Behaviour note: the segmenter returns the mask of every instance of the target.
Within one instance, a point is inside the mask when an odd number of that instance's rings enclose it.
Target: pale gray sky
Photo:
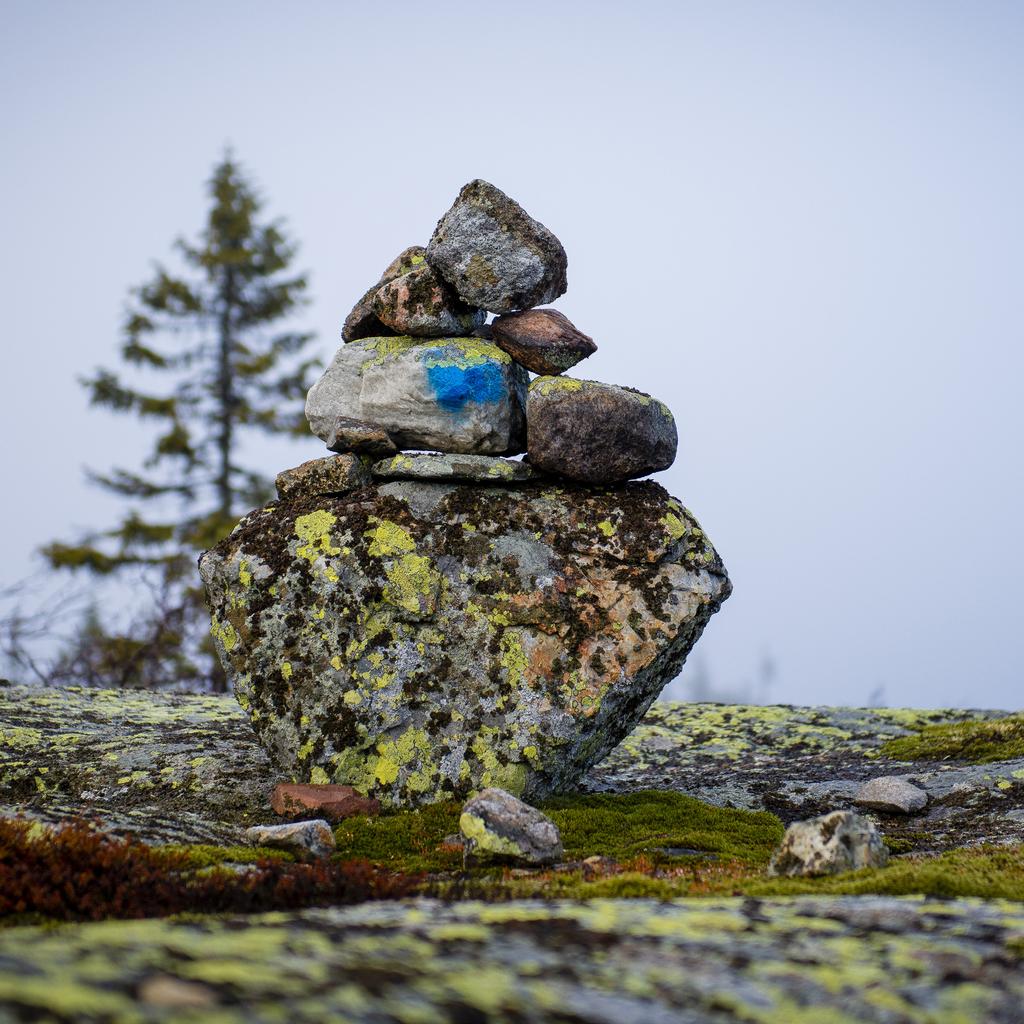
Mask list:
[[[424,241],[462,183],[479,175],[499,185],[559,235],[569,254],[569,292],[556,304],[601,346],[577,375],[639,387],[666,401],[677,415],[681,452],[661,481],[694,511],[722,553],[737,588],[697,648],[714,683],[738,690],[756,683],[766,655],[777,664],[770,700],[860,704],[880,685],[889,704],[1020,706],[1022,675],[1022,357],[1024,6],[997,2],[465,3],[3,1],[0,5],[0,188],[5,329],[0,417],[8,495],[2,516],[3,583],[26,574],[38,544],[112,519],[114,503],[83,484],[82,464],[133,463],[147,440],[135,424],[88,410],[74,377],[114,358],[124,297],[179,233],[194,234],[205,212],[204,179],[229,141],[300,242],[315,300],[305,319],[328,357],[350,305],[401,248]],[[306,444],[254,451],[269,473],[320,452],[313,437]]]

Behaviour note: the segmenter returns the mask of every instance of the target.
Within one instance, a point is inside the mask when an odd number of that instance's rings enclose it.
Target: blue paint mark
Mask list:
[[[498,402],[506,395],[501,366],[495,363],[489,362],[464,368],[452,365],[431,366],[427,371],[429,382],[441,407],[450,412],[457,413],[469,402],[484,403]]]

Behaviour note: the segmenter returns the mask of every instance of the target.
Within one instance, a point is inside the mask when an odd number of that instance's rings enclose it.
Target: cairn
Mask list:
[[[213,634],[238,697],[273,758],[299,782],[346,784],[389,805],[458,797],[491,785],[534,799],[572,784],[629,731],[680,666],[705,625],[731,590],[722,562],[689,512],[654,482],[627,483],[672,465],[678,447],[675,422],[667,406],[638,390],[565,376],[597,348],[558,310],[540,307],[566,292],[567,256],[556,236],[497,188],[479,179],[465,185],[425,246],[404,249],[343,322],[343,343],[306,398],[309,427],[334,453],[278,475],[279,502],[253,512],[200,565],[213,612]]]

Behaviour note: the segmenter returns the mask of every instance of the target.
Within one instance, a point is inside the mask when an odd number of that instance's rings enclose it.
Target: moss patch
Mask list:
[[[928,760],[932,761],[955,760],[976,764],[1007,760],[1024,756],[1024,715],[1018,714],[995,720],[961,722],[926,726],[914,734],[889,740],[880,748],[883,755],[897,760],[908,761]]]
[[[719,808],[676,792],[666,791],[645,791],[632,794],[600,794],[555,798],[540,805],[560,829],[567,858],[576,859],[599,855],[624,861],[644,854],[656,860],[669,860],[692,855],[673,851],[694,851],[742,861],[755,865],[766,864],[784,831],[782,824],[773,814]]]
[[[920,895],[944,898],[967,897],[1024,901],[1024,845],[1010,847],[991,846],[952,851],[930,858],[908,858],[894,862],[884,869],[868,869],[820,879],[768,879],[749,882],[742,887],[745,894],[761,896],[810,894],[833,895]]]

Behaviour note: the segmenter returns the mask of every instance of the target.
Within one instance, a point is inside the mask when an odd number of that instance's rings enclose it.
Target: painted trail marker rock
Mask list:
[[[572,785],[630,731],[680,667],[709,619],[732,590],[723,564],[691,514],[654,482],[599,489],[549,482],[500,487],[412,480],[378,482],[346,495],[297,499],[254,511],[199,563],[213,612],[213,634],[236,694],[273,761],[298,781],[347,784],[387,805],[414,805],[463,796],[494,785],[530,801]]]
[[[509,355],[491,343],[478,338],[451,338],[429,341],[404,336],[361,339],[341,346],[323,376],[307,395],[306,414],[313,432],[322,439],[335,438],[338,417],[378,424],[399,448],[432,449],[456,453],[497,454],[513,453],[524,450],[525,398],[528,375]]]

